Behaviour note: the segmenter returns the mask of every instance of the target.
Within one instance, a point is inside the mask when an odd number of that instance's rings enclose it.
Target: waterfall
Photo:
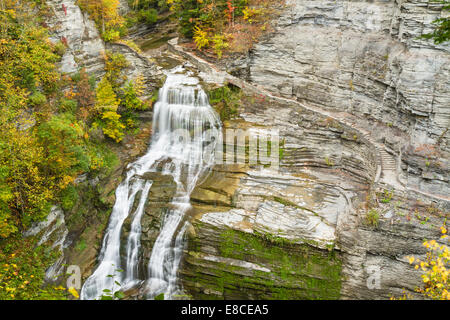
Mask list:
[[[152,298],[164,292],[166,300],[172,298],[180,289],[177,283],[177,272],[184,245],[184,235],[187,225],[185,214],[190,208],[190,195],[195,187],[214,164],[215,156],[213,151],[222,138],[220,120],[209,104],[207,96],[201,87],[197,78],[180,66],[169,72],[165,83],[160,92],[158,102],[154,105],[153,126],[153,134],[150,146],[146,154],[127,167],[126,179],[116,188],[116,200],[104,238],[97,268],[84,284],[81,293],[81,299],[99,299],[105,289],[114,291],[127,289],[140,283],[147,298]],[[147,181],[141,177],[148,172],[158,172],[172,176],[177,186],[175,195],[163,219],[161,230],[154,244],[148,263],[147,279],[138,279],[139,270],[138,257],[140,248],[141,226],[141,218],[148,204],[147,197],[154,181]],[[126,264],[122,265],[120,257],[120,241],[123,223],[130,216],[132,221],[126,247],[121,249],[126,251]],[[138,204],[134,212],[131,212],[137,199]]]

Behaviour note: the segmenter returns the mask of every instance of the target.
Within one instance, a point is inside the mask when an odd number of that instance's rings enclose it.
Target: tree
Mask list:
[[[105,41],[113,41],[117,40],[120,36],[120,30],[124,25],[124,20],[119,13],[118,9],[120,4],[120,0],[78,0],[78,4],[79,4],[82,10],[86,10],[89,14],[91,18],[95,21],[97,25],[100,29],[103,37]]]
[[[80,72],[80,78],[78,82],[77,83],[77,87],[76,100],[77,100],[80,107],[89,108],[93,106],[95,102],[95,96],[90,83],[89,78],[84,68],[82,68]]]
[[[447,245],[439,244],[435,239],[430,241],[426,241],[422,244],[428,249],[425,260],[418,259],[413,256],[409,257],[409,264],[415,264],[415,269],[423,271],[422,279],[424,284],[424,288],[417,288],[416,291],[422,294],[424,297],[435,300],[450,300],[450,283],[449,279],[450,271],[450,249]],[[440,240],[442,241],[448,238],[446,225],[444,224],[441,228],[442,235]]]
[[[433,39],[434,43],[436,44],[440,44],[450,40],[450,18],[446,17],[444,18],[439,18],[432,22],[436,25],[436,26],[435,30],[431,33],[423,35],[422,37],[426,39]],[[434,0],[434,2],[438,2],[444,4],[443,9],[442,7],[442,12],[446,11],[450,11],[450,1],[446,0]]]
[[[121,116],[114,111],[105,111],[102,116],[103,121],[104,119],[105,125],[103,128],[103,133],[117,142],[121,141],[124,135],[124,131],[125,127],[120,121]]]
[[[105,76],[99,83],[96,89],[96,109],[101,112],[104,110],[116,111],[119,105],[120,101],[118,100],[111,84]]]
[[[29,226],[32,221],[37,221],[43,218],[47,214],[50,207],[49,201],[53,199],[55,195],[54,188],[54,180],[51,176],[47,176],[44,171],[47,164],[45,160],[45,154],[44,150],[31,132],[20,131],[14,123],[6,121],[0,121],[2,128],[0,132],[0,185],[2,190],[0,196],[0,237],[5,238],[19,230],[23,230],[25,227]]]

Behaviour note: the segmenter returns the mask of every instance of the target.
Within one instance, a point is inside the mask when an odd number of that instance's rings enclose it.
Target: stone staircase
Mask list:
[[[375,148],[378,166],[377,173],[374,182],[386,185],[402,191],[410,191],[415,192],[427,197],[440,201],[450,201],[450,197],[431,194],[406,185],[400,181],[396,157],[387,152],[383,144],[376,142],[372,134],[360,125],[360,120],[355,116],[344,112],[340,112],[325,110],[317,107],[304,105],[296,100],[275,95],[259,85],[254,85],[231,75],[224,71],[218,69],[212,64],[198,57],[193,53],[187,51],[182,47],[177,44],[178,40],[176,37],[168,42],[169,48],[175,53],[179,54],[190,61],[203,72],[212,72],[218,77],[222,78],[223,82],[228,82],[256,93],[262,94],[275,100],[296,104],[307,110],[326,116],[354,129],[367,141]]]

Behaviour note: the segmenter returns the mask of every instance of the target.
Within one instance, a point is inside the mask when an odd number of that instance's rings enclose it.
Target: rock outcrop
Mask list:
[[[67,48],[60,64],[60,71],[66,73],[71,73],[79,71],[83,66],[88,74],[103,75],[104,63],[102,56],[105,50],[105,46],[93,21],[89,19],[88,15],[82,12],[74,0],[50,0],[46,2],[49,12],[49,16],[46,22],[50,28],[52,41],[56,42],[61,41]]]
[[[449,137],[450,111],[450,48],[448,44],[434,45],[432,41],[420,39],[421,35],[432,31],[432,21],[443,15],[442,4],[419,1],[320,1],[290,0],[284,13],[276,23],[276,30],[269,38],[256,45],[247,58],[229,63],[229,70],[246,77],[249,81],[262,86],[274,93],[334,112],[345,112],[384,124],[387,131],[398,128],[400,133],[385,134],[375,127],[371,135],[378,141],[387,144],[397,156],[401,150],[431,147],[440,152],[430,152],[421,159],[422,166],[431,156],[442,162],[441,167],[446,169],[444,174],[428,174],[404,152],[402,160],[402,169],[412,177],[404,180],[410,186],[430,193],[449,194],[448,161],[450,149]]]
[[[245,298],[279,298],[284,295],[307,298],[384,299],[402,295],[403,289],[414,296],[414,289],[420,285],[420,274],[409,265],[406,256],[424,256],[423,239],[439,239],[439,227],[447,216],[450,204],[445,195],[431,194],[403,186],[400,180],[396,157],[391,154],[391,144],[374,136],[373,132],[381,129],[384,137],[396,137],[395,143],[404,143],[404,133],[376,122],[344,112],[333,112],[320,107],[277,96],[280,91],[271,92],[226,74],[171,41],[171,48],[188,59],[201,70],[205,80],[232,84],[241,88],[244,94],[239,112],[241,118],[227,123],[225,127],[277,129],[283,142],[283,152],[279,170],[272,171],[259,167],[217,167],[213,172],[212,181],[221,181],[217,173],[235,182],[214,184],[208,181],[197,187],[193,194],[194,207],[198,207],[189,235],[188,248],[180,271],[182,283],[194,297]],[[289,270],[287,274],[297,274],[290,280],[285,279],[278,263],[282,256],[272,260],[272,267],[261,253],[276,248],[303,250],[307,246],[309,254],[302,254],[310,262],[309,266],[294,263],[298,259],[294,252],[290,254],[296,270]],[[334,253],[337,260],[330,259],[327,264],[332,270],[323,274],[315,274],[310,270],[321,270],[322,263],[310,255],[319,252],[326,257],[327,249]],[[325,280],[308,283],[295,281],[302,278],[300,274],[312,279]],[[378,216],[372,224],[367,217],[371,210]]]

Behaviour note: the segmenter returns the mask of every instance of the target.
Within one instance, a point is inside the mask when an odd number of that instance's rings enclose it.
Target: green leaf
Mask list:
[[[164,300],[164,293],[162,293],[160,294],[156,296],[155,296],[154,300]]]
[[[119,299],[123,299],[125,298],[125,294],[124,293],[120,291],[116,291],[114,294],[115,297]]]

